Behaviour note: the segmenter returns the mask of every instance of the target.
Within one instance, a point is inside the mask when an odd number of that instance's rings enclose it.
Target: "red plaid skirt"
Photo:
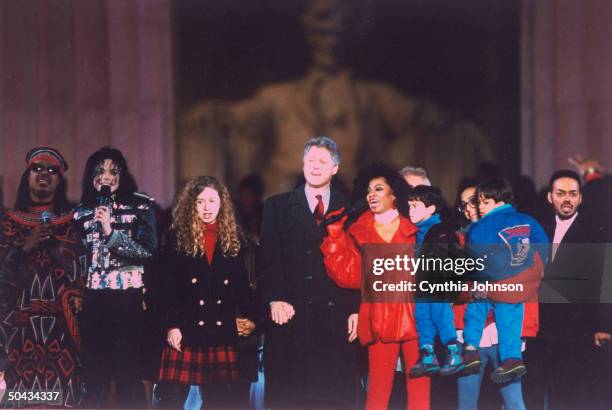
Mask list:
[[[166,345],[162,352],[161,363],[159,377],[160,381],[188,384],[203,385],[215,383],[224,383],[236,381],[240,378],[237,362],[238,357],[236,350],[228,346],[222,346],[203,348],[197,348],[183,347],[180,352]]]

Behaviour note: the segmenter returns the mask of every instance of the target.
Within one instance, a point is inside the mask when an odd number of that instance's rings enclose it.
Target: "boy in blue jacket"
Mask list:
[[[457,337],[451,303],[445,300],[447,295],[440,294],[417,298],[415,304],[415,317],[419,341],[420,358],[416,365],[411,368],[410,377],[428,376],[438,372],[444,376],[455,374],[463,369],[460,346],[457,341]],[[409,217],[411,221],[419,230],[417,234],[417,253],[426,258],[445,258],[452,257],[452,250],[458,246],[454,226],[442,221],[440,214],[445,204],[440,190],[435,187],[421,185],[415,187],[408,196],[409,210]],[[436,336],[440,336],[440,341],[446,348],[446,358],[444,364],[441,368],[434,352],[434,344]],[[444,272],[427,272],[424,277],[418,276],[419,280],[423,279],[437,281],[448,279]]]
[[[547,257],[549,241],[545,231],[535,219],[528,215],[517,212],[512,205],[513,193],[509,182],[503,178],[494,178],[479,183],[476,192],[481,220],[472,224],[467,235],[467,243],[468,251],[473,258],[484,258],[486,267],[472,278],[479,282],[491,283],[516,276],[534,264],[534,252],[538,252],[543,260]],[[490,299],[480,299],[468,304],[465,315],[464,345],[464,364],[466,373],[478,372],[480,364],[478,349],[487,317],[492,308],[494,312],[499,336],[499,352],[501,364],[491,375],[492,382],[505,383],[526,373],[526,368],[522,361],[521,349],[522,345],[521,335],[523,318],[523,303],[507,303],[497,302]],[[485,292],[479,296],[486,297]]]

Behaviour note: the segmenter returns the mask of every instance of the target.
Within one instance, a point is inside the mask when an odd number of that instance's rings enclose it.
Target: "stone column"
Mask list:
[[[20,177],[24,169],[24,155],[34,145],[50,145],[61,150],[71,167],[66,176],[69,180],[69,195],[72,200],[79,200],[82,174],[87,157],[103,145],[113,145],[123,151],[141,190],[153,196],[165,207],[171,203],[175,188],[174,132],[171,7],[170,0],[145,0],[133,1],[111,0],[5,0],[0,3],[0,46],[2,86],[0,90],[0,137],[2,146],[0,168],[6,205],[12,206]]]
[[[523,0],[521,38],[522,67],[521,132],[522,173],[533,176],[538,186],[545,185],[549,177],[556,169],[569,168],[567,158],[577,154],[598,159],[607,170],[612,170],[612,57],[612,49],[609,44],[612,37],[612,2],[605,0]]]

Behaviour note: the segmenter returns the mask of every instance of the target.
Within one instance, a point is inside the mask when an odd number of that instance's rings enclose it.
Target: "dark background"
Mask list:
[[[391,83],[407,95],[426,99],[438,104],[457,116],[474,121],[490,139],[499,163],[508,175],[517,175],[519,168],[519,21],[520,9],[518,0],[415,0],[403,1],[384,0],[372,1],[358,0],[349,2],[353,10],[347,28],[347,41],[344,48],[347,63],[355,77]],[[176,100],[178,115],[197,101],[216,99],[235,100],[247,97],[264,84],[290,80],[304,76],[309,64],[309,53],[300,19],[307,2],[296,0],[223,0],[178,0],[174,4]]]

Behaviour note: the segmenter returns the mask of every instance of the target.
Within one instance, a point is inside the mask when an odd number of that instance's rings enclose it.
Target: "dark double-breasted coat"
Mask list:
[[[271,301],[285,301],[295,308],[295,316],[286,325],[278,325],[268,320],[265,330],[264,363],[266,378],[266,404],[274,408],[297,407],[314,408],[319,406],[349,408],[355,399],[356,386],[355,357],[355,346],[348,342],[347,321],[350,314],[358,312],[359,296],[357,291],[342,289],[335,285],[326,273],[320,248],[323,238],[324,228],[317,225],[308,205],[303,184],[295,190],[269,198],[264,208],[260,253],[258,264],[262,277],[262,290],[264,302],[268,308]],[[342,194],[332,189],[327,213],[345,206],[345,199]]]
[[[252,310],[252,296],[249,286],[248,276],[245,270],[244,256],[245,252],[244,247],[236,257],[223,255],[218,242],[210,266],[206,257],[192,257],[173,251],[164,256],[168,279],[166,283],[169,309],[166,322],[166,329],[179,328],[182,334],[182,344],[189,347],[202,348],[213,346],[234,346],[238,341],[235,317],[244,317],[251,318]]]

